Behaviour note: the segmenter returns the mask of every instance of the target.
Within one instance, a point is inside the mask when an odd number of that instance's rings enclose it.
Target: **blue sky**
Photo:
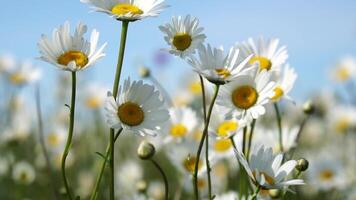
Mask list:
[[[169,8],[156,18],[152,18],[130,24],[125,63],[124,76],[130,75],[137,78],[135,65],[138,59],[150,66],[156,71],[163,70],[168,77],[172,77],[176,81],[165,83],[169,89],[180,80],[174,74],[187,72],[191,68],[179,59],[173,57],[171,64],[164,69],[153,67],[152,57],[157,50],[167,47],[160,32],[157,27],[162,24],[168,22],[173,15],[183,15],[190,14],[199,18],[210,43],[228,48],[236,42],[242,41],[250,37],[256,37],[260,36],[280,38],[281,43],[288,46],[290,64],[295,67],[299,75],[294,95],[302,98],[315,89],[324,87],[328,84],[327,69],[340,58],[346,55],[356,55],[356,1],[352,0],[337,1],[323,0],[289,0],[271,0],[267,1],[259,0],[168,0]],[[21,59],[33,59],[34,63],[38,64],[46,75],[42,83],[51,82],[57,69],[36,59],[39,55],[36,44],[42,33],[51,34],[53,28],[68,20],[74,25],[81,21],[85,22],[91,28],[96,28],[101,34],[101,42],[108,42],[109,44],[106,50],[107,56],[94,67],[88,70],[91,78],[98,80],[108,85],[112,83],[115,69],[121,24],[102,13],[89,13],[89,6],[81,3],[77,0],[25,0],[21,1],[8,1],[0,7],[0,53],[10,53]],[[48,89],[52,84],[45,84]]]

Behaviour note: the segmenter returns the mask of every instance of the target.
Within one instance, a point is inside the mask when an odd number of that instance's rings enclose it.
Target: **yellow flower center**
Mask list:
[[[320,180],[325,181],[330,181],[334,176],[334,174],[332,170],[326,169],[324,170],[322,170],[319,175]]]
[[[136,126],[142,123],[144,119],[144,113],[141,107],[135,103],[129,102],[127,102],[119,106],[118,111],[118,117],[120,118],[121,122],[127,125],[132,126]]]
[[[215,70],[218,75],[224,78],[226,78],[230,76],[231,74],[229,71],[229,70],[223,68],[221,69],[217,69]]]
[[[186,33],[177,33],[173,38],[173,44],[176,48],[177,50],[182,51],[183,51],[189,48],[192,42],[192,39],[190,35]]]
[[[248,109],[254,105],[257,101],[258,97],[258,93],[257,93],[256,89],[248,85],[244,85],[246,86],[241,86],[235,89],[232,94],[232,101],[234,105],[238,108],[243,109]]]
[[[49,145],[53,146],[57,146],[60,142],[60,139],[57,134],[53,133],[50,133],[48,136],[47,140],[49,144]]]
[[[197,81],[192,83],[189,85],[189,91],[194,94],[201,94],[202,90],[200,82]]]
[[[351,123],[349,118],[345,116],[346,117],[342,117],[339,119],[337,119],[335,128],[336,130],[336,132],[340,133],[344,133],[349,129],[350,125],[350,123]]]
[[[28,174],[25,172],[21,172],[20,176],[19,177],[21,182],[27,183],[26,182],[28,181]]]
[[[85,104],[88,108],[92,108],[93,109],[98,108],[101,104],[101,99],[98,97],[91,97],[87,99],[85,103]]]
[[[273,177],[269,176],[268,174],[264,172],[259,172],[261,173],[259,174],[264,176],[267,183],[271,185],[274,185],[275,181]],[[253,171],[253,175],[256,179],[256,173],[257,172]]]
[[[275,101],[276,101],[281,98],[284,94],[284,92],[282,88],[278,86],[274,88],[275,95],[274,93],[274,95],[271,99]]]
[[[170,130],[170,134],[174,137],[182,137],[186,135],[187,133],[188,132],[186,127],[182,124],[174,124],[176,125],[172,125]]]
[[[186,170],[191,173],[193,173],[195,169],[195,167],[196,157],[189,156],[183,161],[183,165]],[[198,170],[202,168],[202,164],[203,164],[201,160],[199,160],[198,163]]]
[[[249,64],[255,64],[257,61],[259,64],[260,70],[264,70],[264,69],[268,71],[269,70],[271,69],[272,65],[271,61],[268,58],[260,56],[256,56],[252,57],[249,61]]]
[[[214,150],[220,152],[224,152],[229,150],[230,148],[231,150],[232,144],[232,143],[230,139],[221,139],[217,140],[214,144]]]
[[[66,66],[71,62],[73,61],[77,64],[75,65],[81,68],[87,65],[89,60],[88,59],[88,58],[83,52],[74,50],[73,51],[69,51],[65,53],[60,56],[59,57],[57,61],[60,64]]]
[[[120,3],[114,6],[113,6],[112,10],[111,10],[113,14],[120,15],[124,15],[129,13],[132,14],[139,15],[144,13],[141,9],[134,5],[126,3]]]
[[[204,188],[206,185],[206,181],[204,179],[198,178],[197,182],[198,188]]]
[[[336,71],[336,76],[337,80],[341,81],[345,81],[349,79],[351,75],[350,71],[345,67],[339,67]]]
[[[24,74],[20,73],[15,73],[10,75],[9,79],[11,83],[19,85],[24,83],[25,81],[26,83],[26,78]]]
[[[234,121],[225,121],[223,122],[218,126],[217,131],[217,135],[221,137],[225,137],[229,136],[230,133],[236,131],[238,127],[238,123]]]

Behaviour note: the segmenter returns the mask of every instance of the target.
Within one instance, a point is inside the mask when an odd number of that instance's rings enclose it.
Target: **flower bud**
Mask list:
[[[310,115],[314,113],[315,111],[315,107],[312,101],[310,100],[306,101],[303,105],[303,110],[305,114]]]
[[[141,159],[146,160],[152,158],[155,153],[155,147],[150,143],[146,141],[142,141],[139,146],[137,152],[138,155]]]
[[[308,169],[309,163],[306,159],[302,158],[298,160],[297,161],[296,169],[301,172],[306,171]]]
[[[139,74],[142,78],[146,78],[150,76],[150,70],[146,67],[143,66],[139,68]]]
[[[271,189],[268,191],[271,198],[273,199],[277,199],[281,197],[282,191],[278,189]]]

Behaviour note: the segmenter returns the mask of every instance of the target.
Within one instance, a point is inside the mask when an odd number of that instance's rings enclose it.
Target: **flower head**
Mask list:
[[[7,77],[10,83],[14,85],[20,85],[20,86],[37,81],[39,79],[41,75],[41,71],[37,68],[33,66],[31,62],[27,61],[25,62],[23,62],[8,70],[6,74],[7,74]]]
[[[13,169],[13,179],[17,182],[21,184],[26,184],[26,185],[30,184],[34,181],[36,176],[34,168],[28,163],[23,161],[21,162],[16,163]]]
[[[74,35],[71,35],[70,30],[70,25],[68,21],[66,23],[53,31],[52,40],[45,35],[43,35],[38,43],[38,45],[41,55],[41,59],[63,70],[72,71],[77,71],[85,69],[90,66],[94,65],[99,59],[105,56],[103,52],[106,45],[106,43],[98,49],[97,48],[99,36],[99,32],[93,30],[89,41],[84,38],[84,35],[87,31],[87,26],[82,23],[79,23],[76,28]]]
[[[292,99],[288,94],[293,88],[295,82],[297,78],[297,74],[296,74],[294,69],[292,68],[287,64],[284,69],[283,74],[279,74],[277,79],[275,88],[274,89],[275,94],[272,98],[273,101],[278,101],[283,98],[287,99],[292,101]]]

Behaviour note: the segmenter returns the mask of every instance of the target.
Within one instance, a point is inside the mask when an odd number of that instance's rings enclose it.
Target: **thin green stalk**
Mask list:
[[[283,139],[282,128],[282,124],[281,126],[282,122],[281,115],[279,110],[278,105],[277,103],[274,103],[274,107],[277,119],[277,123],[279,132],[279,143],[280,151],[282,152],[284,151],[283,144]]]
[[[209,199],[212,199],[212,190],[211,175],[211,171],[209,159],[209,137],[207,133],[206,136],[206,141],[205,148],[206,146],[205,153],[205,159],[207,168],[208,184],[208,191]],[[202,93],[203,112],[204,119],[204,123],[208,123],[206,121],[206,98],[204,82],[203,78],[200,74],[199,76],[201,85]]]
[[[247,155],[246,156],[247,160],[249,160],[249,157],[251,149],[252,142],[254,130],[255,125],[256,121],[256,120],[255,118],[252,122],[251,127],[249,138],[248,143]]]
[[[247,126],[243,128],[243,135],[242,148],[242,152],[245,156],[246,154],[246,141],[247,137],[246,139],[247,135]]]
[[[198,200],[199,198],[198,179],[198,169],[200,157],[203,145],[204,145],[204,141],[206,137],[208,132],[208,128],[212,112],[214,104],[216,100],[219,90],[220,86],[218,85],[216,85],[215,93],[212,100],[211,104],[210,104],[206,120],[205,126],[203,131],[203,135],[200,142],[197,153],[196,158],[195,167],[193,177],[194,185],[194,189],[195,199]]]
[[[258,186],[257,187],[251,199],[252,200],[256,200],[257,198],[257,196],[261,188],[262,187]]]
[[[67,178],[65,169],[66,159],[67,157],[71,146],[73,134],[74,125],[75,109],[76,88],[76,72],[72,72],[72,93],[71,97],[70,114],[70,121],[67,139],[66,144],[62,158],[61,166],[62,170],[62,176],[64,183],[64,187],[65,185],[66,192],[70,200],[74,199],[73,198],[73,196],[70,190],[70,187]]]
[[[126,43],[129,21],[122,21],[122,26],[121,37],[120,46],[116,71],[114,83],[113,88],[113,96],[115,99],[117,98],[119,85],[121,74],[124,57]],[[115,133],[114,129],[110,129],[110,158],[110,200],[114,200],[115,196],[115,181],[114,175],[115,177],[114,166],[114,156],[115,158],[114,149],[115,151],[114,145],[114,141]]]
[[[59,194],[56,188],[56,184],[53,171],[48,153],[45,143],[44,139],[44,135],[43,124],[41,107],[40,94],[40,90],[39,85],[36,85],[35,97],[36,103],[36,107],[38,122],[39,139],[40,143],[41,149],[45,158],[47,172],[50,178],[50,184],[52,187],[53,191],[54,199],[58,200],[59,198]]]
[[[168,200],[169,198],[169,189],[168,180],[166,175],[163,170],[160,166],[155,160],[151,159],[150,160],[155,166],[159,171],[161,174],[164,181],[165,187],[165,200]]]
[[[100,172],[95,184],[94,187],[90,200],[95,200],[97,199],[99,186],[103,176],[106,165],[107,162],[110,155],[110,144],[109,144],[106,149],[106,152],[104,160],[100,169]],[[118,137],[121,133],[123,129],[121,128],[117,133],[115,137],[114,141],[115,143]]]

